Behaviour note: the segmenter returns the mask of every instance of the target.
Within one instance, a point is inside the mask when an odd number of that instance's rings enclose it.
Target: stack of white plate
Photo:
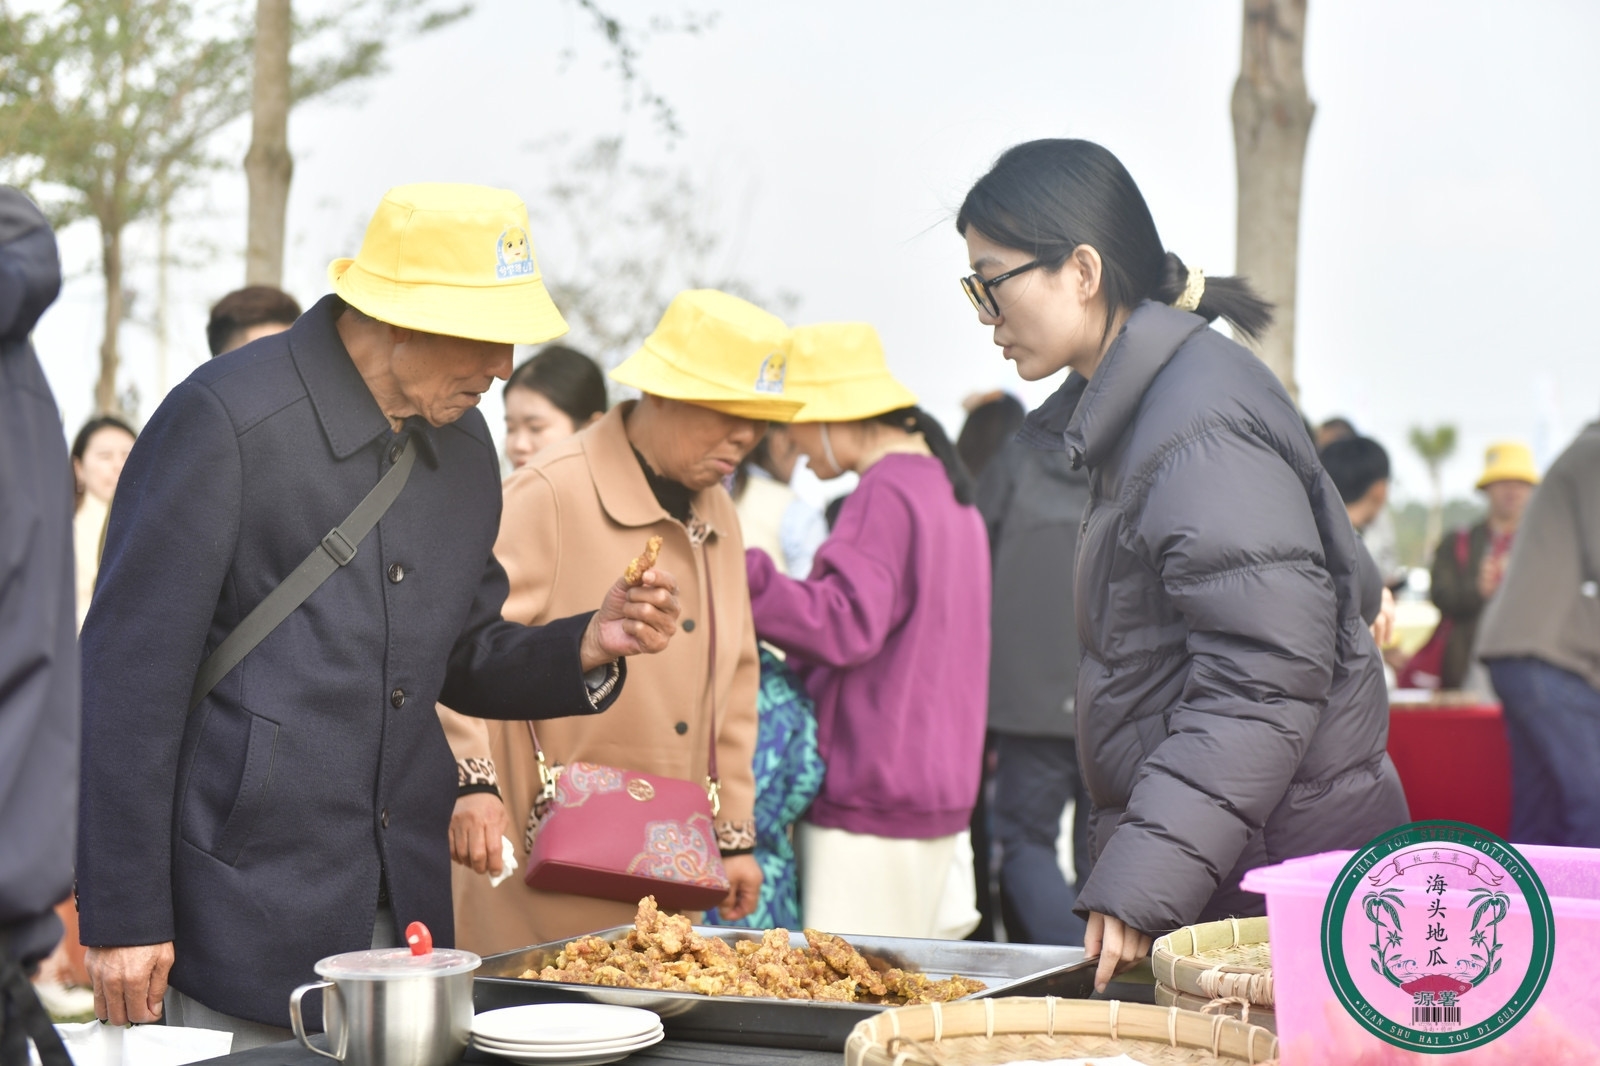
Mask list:
[[[651,1011],[612,1005],[577,1003],[545,1003],[499,1009],[475,1015],[471,1043],[481,1051],[519,1063],[552,1066],[596,1066],[617,1061],[661,1041],[665,1034],[659,1017]]]

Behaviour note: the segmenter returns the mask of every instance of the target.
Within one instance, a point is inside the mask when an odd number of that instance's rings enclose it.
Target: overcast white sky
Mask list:
[[[367,218],[386,187],[424,179],[506,185],[533,201],[550,177],[549,138],[622,134],[637,157],[684,169],[713,194],[707,221],[726,236],[723,267],[763,291],[797,293],[796,321],[867,319],[882,331],[894,369],[955,431],[965,393],[1004,386],[1037,403],[1050,387],[1019,383],[958,288],[965,250],[950,221],[965,191],[1005,146],[1040,136],[1087,136],[1115,150],[1141,185],[1167,246],[1212,274],[1232,271],[1235,167],[1228,103],[1238,64],[1240,0],[953,2],[946,0],[721,2],[718,25],[702,37],[662,37],[645,46],[642,72],[674,104],[686,135],[670,152],[644,112],[624,113],[622,91],[594,34],[565,0],[480,0],[472,18],[393,51],[389,73],[338,100],[307,105],[290,120],[296,165],[286,286],[307,305],[326,291],[326,261],[354,253]],[[1521,3],[1311,0],[1306,77],[1318,109],[1308,154],[1302,222],[1298,356],[1303,405],[1314,420],[1342,413],[1390,447],[1402,496],[1424,496],[1427,481],[1404,441],[1410,425],[1456,422],[1464,447],[1446,470],[1447,492],[1466,496],[1490,439],[1523,437],[1548,461],[1582,424],[1600,415],[1600,342],[1585,320],[1600,285],[1600,202],[1593,193],[1600,168],[1600,5],[1573,0]],[[188,203],[179,242],[206,265],[177,273],[169,384],[203,360],[206,307],[242,281],[244,177],[233,171]],[[35,335],[70,432],[89,414],[99,339],[101,287],[93,269],[96,235],[82,225],[62,235],[72,280]],[[128,369],[147,418],[162,387],[148,329],[135,323],[123,330]],[[610,0],[612,9],[638,23],[682,5]],[[545,272],[559,274],[564,249],[534,228]],[[147,311],[152,272],[137,268],[132,283]],[[242,158],[247,128],[229,130],[229,153]],[[130,236],[151,259],[154,235],[143,227]],[[499,405],[486,399],[485,413],[498,431]]]

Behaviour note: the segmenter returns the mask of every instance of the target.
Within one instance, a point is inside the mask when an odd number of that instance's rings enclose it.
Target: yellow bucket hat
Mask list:
[[[1486,451],[1485,460],[1485,469],[1476,486],[1480,490],[1495,482],[1506,481],[1518,481],[1537,486],[1541,480],[1530,448],[1521,442],[1513,441],[1502,441],[1490,445]]]
[[[804,401],[803,413],[794,420],[807,423],[859,421],[918,404],[917,397],[889,372],[883,346],[875,327],[865,323],[827,323],[798,327],[792,331],[789,376],[791,397]]]
[[[327,271],[335,293],[356,309],[382,322],[430,333],[498,343],[540,343],[563,335],[569,329],[544,287],[529,232],[526,206],[513,192],[474,185],[430,183],[395,187],[385,194],[367,229],[357,257],[333,260]]]
[[[673,298],[658,324],[636,352],[610,373],[613,380],[646,393],[699,405],[739,417],[762,421],[790,421],[803,404],[787,392],[788,329],[780,319],[748,302],[717,290],[688,290]]]

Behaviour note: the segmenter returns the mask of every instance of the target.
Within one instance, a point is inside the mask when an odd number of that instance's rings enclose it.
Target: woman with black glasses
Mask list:
[[[1357,550],[1350,523],[1290,397],[1260,359],[1208,324],[1221,316],[1239,333],[1256,337],[1271,323],[1271,308],[1240,278],[1206,276],[1164,249],[1146,204],[1128,172],[1108,150],[1084,140],[1040,140],[1009,149],[969,192],[956,219],[974,272],[961,283],[996,343],[1028,381],[1071,368],[1063,387],[1027,420],[1022,437],[1039,448],[1063,451],[1090,475],[1090,496],[1077,563],[1075,602],[1083,658],[1078,677],[1078,749],[1094,810],[1090,828],[1095,865],[1075,908],[1088,919],[1086,950],[1101,957],[1097,986],[1148,953],[1152,937],[1187,923],[1263,912],[1263,899],[1237,887],[1245,870],[1302,855],[1355,846],[1408,819],[1406,801],[1386,750],[1388,706],[1379,652],[1361,616]]]

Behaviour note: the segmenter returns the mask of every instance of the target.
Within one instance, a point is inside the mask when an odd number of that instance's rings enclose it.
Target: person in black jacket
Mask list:
[[[619,577],[598,610],[534,628],[501,620],[509,581],[492,553],[502,504],[498,457],[477,404],[482,393],[511,372],[512,342],[548,340],[566,327],[544,290],[526,233],[526,208],[514,194],[469,185],[412,185],[389,191],[369,227],[359,257],[330,265],[333,290],[286,331],[257,340],[200,367],[164,400],[137,441],[117,485],[97,591],[83,630],[84,740],[77,880],[82,934],[99,1017],[114,1023],[155,1021],[232,1031],[236,1050],[287,1037],[288,996],[322,956],[398,943],[398,931],[421,919],[441,947],[454,942],[448,829],[458,774],[434,707],[440,699],[465,714],[514,720],[594,713],[611,705],[624,680],[621,656],[665,648],[679,609],[671,576],[653,569],[638,588]],[[200,664],[317,545],[342,565],[210,690],[194,692]],[[335,529],[408,451],[415,461],[398,498],[366,536],[349,545]]]
[[[32,1035],[48,1063],[69,1063],[25,975],[50,953],[63,934],[54,907],[68,897],[72,882],[76,821],[80,708],[72,536],[74,483],[58,409],[28,335],[60,290],[61,275],[54,236],[40,210],[17,189],[0,185],[0,1064],[18,1066],[28,1061],[27,1037]]]
[[[1000,892],[1007,939],[1016,942],[1081,945],[1086,926],[1074,912],[1076,885],[1086,880],[1090,866],[1087,832],[1089,801],[1082,782],[1075,739],[1078,644],[1073,617],[1073,562],[1077,553],[1080,523],[1089,497],[1087,474],[1073,468],[1066,456],[1009,440],[980,476],[975,500],[988,528],[993,568],[993,598],[988,730],[996,761],[992,819],[1001,849]],[[1069,803],[1075,804],[1073,820],[1074,881],[1069,883],[1059,864],[1057,846],[1063,812]]]
[[[1240,278],[1207,278],[1164,249],[1143,198],[1124,166],[1105,148],[1082,140],[1043,140],[1015,146],[968,193],[957,218],[973,272],[962,285],[1005,355],[1029,381],[1071,368],[1063,387],[1030,416],[1022,437],[1088,470],[1090,498],[1078,554],[1074,601],[1083,654],[1077,686],[1078,747],[1094,809],[1090,828],[1096,864],[1077,896],[1100,986],[1149,951],[1151,936],[1197,921],[1262,912],[1263,899],[1237,887],[1245,870],[1296,856],[1359,845],[1408,819],[1401,784],[1386,753],[1388,706],[1378,649],[1362,618],[1358,549],[1344,508],[1287,393],[1258,357],[1207,325],[1219,316],[1252,337],[1270,324],[1270,309]]]

